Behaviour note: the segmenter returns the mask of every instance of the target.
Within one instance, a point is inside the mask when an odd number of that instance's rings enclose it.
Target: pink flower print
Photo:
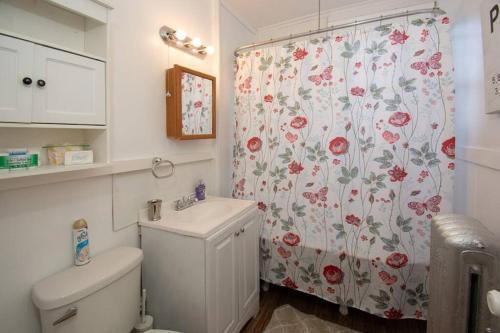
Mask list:
[[[355,226],[358,227],[360,226],[360,222],[361,222],[360,218],[352,214],[345,216],[345,219],[347,223]]]
[[[394,114],[390,116],[388,121],[389,123],[390,124],[396,127],[402,127],[407,125],[411,119],[409,114],[404,112],[395,112]]]
[[[343,40],[343,36],[336,36],[335,41],[338,42],[342,42]]]
[[[258,202],[258,209],[262,210],[264,213],[267,209],[267,205],[263,202]]]
[[[364,96],[365,92],[365,89],[361,87],[358,86],[356,87],[351,88],[351,93],[353,96],[357,96],[361,97]]]
[[[383,135],[384,140],[390,144],[394,144],[396,142],[400,139],[400,137],[399,133],[395,133],[395,134],[391,132],[386,130],[383,134],[382,137]]]
[[[396,29],[389,37],[390,40],[392,45],[403,44],[409,39],[409,37],[404,31],[400,31]]]
[[[202,101],[197,101],[194,103],[194,107],[196,108],[198,108],[202,107]]]
[[[273,97],[271,94],[269,94],[264,97],[264,101],[267,103],[272,103],[274,98]]]
[[[237,183],[236,183],[235,187],[236,191],[241,191],[241,192],[245,191],[245,187],[246,179],[242,179]]]
[[[455,157],[455,137],[452,137],[442,143],[441,151],[448,157],[452,159],[456,158]]]
[[[296,163],[298,162],[294,161],[288,166],[290,174],[300,174],[301,172],[304,168],[301,164],[302,163]]]
[[[288,132],[285,136],[285,137],[290,143],[294,143],[298,138],[298,135],[296,134],[294,134],[290,132]]]
[[[290,257],[291,255],[291,251],[286,250],[286,249],[281,246],[277,249],[277,251],[281,256],[282,258],[286,259]]]
[[[308,52],[304,49],[306,48],[297,48],[293,53],[293,55],[294,61],[303,60],[308,54]]]
[[[300,129],[304,128],[307,124],[307,118],[300,116],[296,116],[295,118],[291,120],[290,125],[292,127],[296,129]]]
[[[404,168],[400,168],[402,167],[396,165],[393,169],[388,171],[388,174],[391,176],[390,181],[393,182],[403,181],[406,176],[409,175],[405,172]]]
[[[288,277],[282,281],[283,286],[293,289],[297,289],[298,287],[296,283],[289,277]]]

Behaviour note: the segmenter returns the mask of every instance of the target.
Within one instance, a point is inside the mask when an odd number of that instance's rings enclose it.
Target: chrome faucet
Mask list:
[[[181,199],[174,201],[175,210],[178,211],[179,211],[183,210],[192,206],[198,201],[195,194],[194,193],[187,196],[183,196],[182,199]]]

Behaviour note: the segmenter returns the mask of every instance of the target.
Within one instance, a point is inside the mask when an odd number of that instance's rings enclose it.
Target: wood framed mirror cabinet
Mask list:
[[[166,83],[167,95],[166,99],[167,111],[167,137],[178,140],[211,139],[216,138],[216,78],[212,76],[184,67],[175,64],[174,67],[167,70],[166,79]]]

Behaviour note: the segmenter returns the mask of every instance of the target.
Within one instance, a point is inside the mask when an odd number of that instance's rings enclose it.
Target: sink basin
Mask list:
[[[206,238],[218,231],[234,219],[256,210],[256,202],[247,200],[242,200],[217,197],[209,197],[205,200],[197,203],[193,206],[180,211],[175,211],[172,205],[165,204],[162,208],[162,219],[159,221],[147,221],[147,209],[142,210],[139,214],[139,223],[141,227],[158,229],[178,233],[189,236],[201,238]]]
[[[203,201],[196,204],[195,205],[181,211],[169,212],[166,214],[170,214],[173,219],[174,217],[187,222],[188,223],[195,223],[199,220],[205,220],[221,218],[221,214],[227,215],[225,214],[230,213],[236,208],[236,205],[232,205],[227,203],[223,200],[210,200],[208,201]]]

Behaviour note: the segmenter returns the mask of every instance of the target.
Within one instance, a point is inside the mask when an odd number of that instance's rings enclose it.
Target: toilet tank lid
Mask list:
[[[76,266],[43,279],[34,286],[32,292],[32,297],[33,301],[37,307],[43,310],[49,310],[64,306],[79,300],[107,286],[125,275],[142,263],[143,254],[141,249],[129,247],[118,247],[102,253],[96,256],[87,264],[83,266]]]

